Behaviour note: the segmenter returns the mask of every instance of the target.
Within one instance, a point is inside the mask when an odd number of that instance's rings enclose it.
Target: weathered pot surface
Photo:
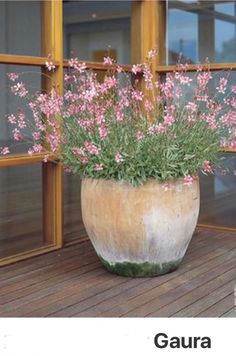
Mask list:
[[[82,215],[86,230],[99,257],[108,270],[121,275],[139,277],[160,275],[175,270],[179,265],[183,258],[196,226],[199,212],[199,182],[197,178],[190,187],[183,184],[184,179],[180,178],[170,182],[170,189],[166,191],[156,180],[149,180],[139,187],[134,187],[126,183],[106,180],[84,179],[82,183]]]

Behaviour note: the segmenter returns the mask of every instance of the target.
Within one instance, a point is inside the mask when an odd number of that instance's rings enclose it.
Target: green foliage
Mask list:
[[[65,129],[66,137],[66,144],[63,149],[62,158],[66,165],[72,168],[73,172],[78,174],[83,177],[123,180],[135,186],[139,185],[151,178],[156,179],[161,182],[188,175],[195,176],[207,158],[214,165],[219,149],[219,143],[220,139],[218,130],[209,129],[205,121],[197,121],[190,125],[184,120],[179,120],[168,128],[164,133],[158,134],[147,134],[147,122],[143,118],[137,122],[116,123],[114,119],[109,128],[110,133],[104,141],[100,140],[97,130],[88,135],[72,120],[70,122],[70,129]],[[88,164],[82,164],[77,156],[73,154],[73,147],[83,147],[85,140],[90,140],[101,148],[100,155],[90,155]],[[115,159],[116,152],[122,152],[124,161],[117,163]],[[145,136],[142,140],[137,140],[136,136],[137,130],[143,132]],[[95,164],[102,164],[104,168],[98,172],[95,168]],[[76,136],[73,127],[75,124]],[[152,125],[158,123],[154,121]]]

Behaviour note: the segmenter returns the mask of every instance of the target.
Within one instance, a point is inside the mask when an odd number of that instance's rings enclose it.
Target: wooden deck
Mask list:
[[[195,234],[184,261],[177,271],[160,277],[134,279],[112,275],[104,269],[97,257],[89,241],[65,248],[59,251],[29,259],[0,269],[0,317],[171,317],[236,317],[234,290],[236,282],[236,238],[235,234],[199,230]]]

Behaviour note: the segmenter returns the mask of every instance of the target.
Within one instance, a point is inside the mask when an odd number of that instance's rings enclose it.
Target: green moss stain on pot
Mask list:
[[[148,262],[140,263],[122,262],[114,263],[110,263],[100,256],[98,256],[103,264],[107,270],[111,272],[122,276],[131,277],[153,277],[171,272],[177,269],[180,264],[182,260],[183,259],[180,259],[176,261],[160,264],[153,264]]]

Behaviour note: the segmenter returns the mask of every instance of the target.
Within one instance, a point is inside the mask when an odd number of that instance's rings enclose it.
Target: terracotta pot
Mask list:
[[[121,275],[139,277],[160,275],[175,270],[179,265],[183,258],[196,226],[199,212],[199,182],[197,178],[191,186],[184,185],[182,178],[171,182],[169,191],[165,191],[161,185],[155,180],[149,180],[142,186],[134,187],[126,183],[113,181],[86,179],[82,180],[82,216],[89,237],[99,257],[108,270]]]

